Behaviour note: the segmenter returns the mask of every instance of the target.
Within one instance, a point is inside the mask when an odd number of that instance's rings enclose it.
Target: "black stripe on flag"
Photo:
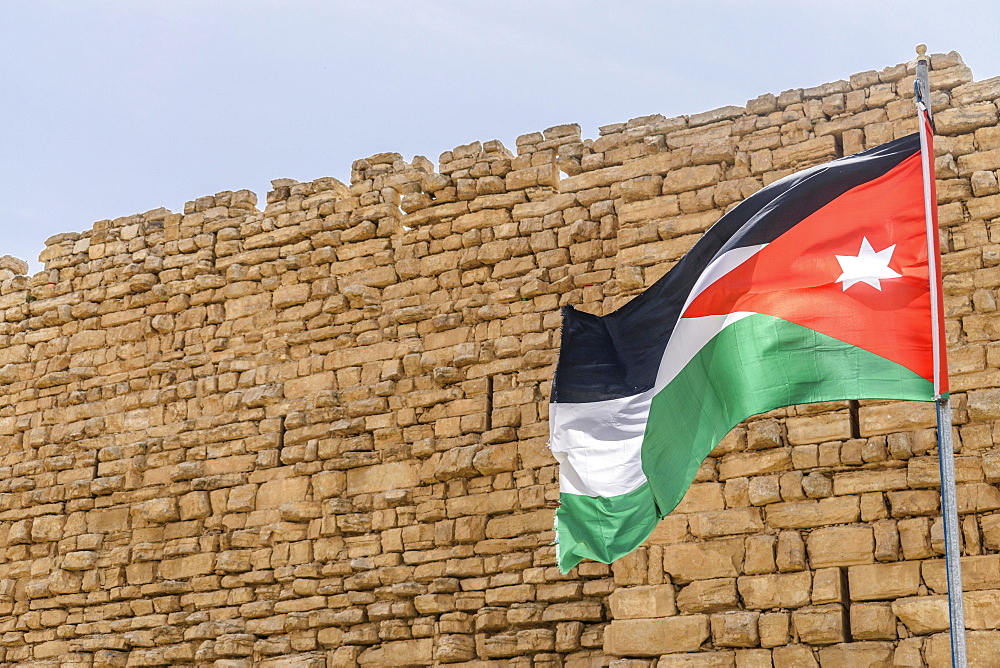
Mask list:
[[[564,306],[561,345],[550,401],[561,403],[586,403],[636,395],[653,387],[661,357],[688,295],[700,276],[715,258],[736,248],[769,243],[827,204],[851,189],[880,177],[920,150],[919,134],[913,134],[868,150],[807,169],[780,180],[747,198],[713,225],[678,264],[649,288],[615,311],[603,317],[579,311],[570,305]]]

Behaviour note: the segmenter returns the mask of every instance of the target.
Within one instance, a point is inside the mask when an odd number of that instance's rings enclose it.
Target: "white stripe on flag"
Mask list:
[[[641,465],[641,448],[653,396],[676,376],[709,340],[729,325],[753,313],[745,313],[679,319],[663,355],[654,388],[641,394],[598,402],[576,403],[549,403],[550,447],[560,464],[560,492],[597,497],[617,496],[633,491],[647,481]],[[695,285],[685,307],[704,289],[764,248],[765,244],[733,249],[709,264]]]
[[[616,496],[630,492],[641,486],[647,480],[641,469],[641,447],[653,390],[641,394],[599,402],[550,404],[550,445],[560,465],[560,492],[605,497]]]

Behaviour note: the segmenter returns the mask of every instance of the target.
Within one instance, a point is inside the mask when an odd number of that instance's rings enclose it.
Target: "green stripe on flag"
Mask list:
[[[648,483],[626,494],[610,497],[595,497],[565,493],[560,494],[560,506],[556,512],[556,521],[559,567],[562,572],[566,573],[584,558],[609,563],[631,552],[650,535],[661,518]]]
[[[564,493],[560,494],[561,507],[556,511],[559,569],[566,573],[584,558],[609,563],[635,549],[650,536],[657,523],[681,501],[705,458],[731,429],[750,416],[790,405],[853,399],[886,399],[933,401],[933,383],[906,368],[870,352],[802,326],[772,316],[755,314],[729,325],[709,341],[668,385],[653,398],[642,448],[642,463],[648,482],[632,492],[614,497],[593,497]]]
[[[658,506],[667,514],[681,501],[702,462],[728,432],[746,418],[781,407],[816,402],[858,399],[887,399],[933,401],[933,383],[902,366],[870,352],[796,324],[772,316],[755,314],[731,324],[709,341],[667,386],[653,398],[642,448],[642,463]]]

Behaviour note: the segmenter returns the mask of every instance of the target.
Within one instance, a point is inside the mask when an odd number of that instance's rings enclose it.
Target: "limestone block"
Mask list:
[[[768,613],[761,613],[758,622],[758,626],[762,647],[777,647],[788,643],[790,636],[790,613],[784,612],[776,612]]]
[[[718,182],[722,177],[722,168],[718,165],[699,165],[690,167],[683,167],[669,171],[665,176],[663,181],[662,192],[665,196],[698,189]]]
[[[711,482],[709,483],[695,483],[690,486],[682,499],[673,512],[684,513],[695,513],[705,511],[722,511],[726,506],[723,491],[723,485]]]
[[[322,515],[322,511],[320,503],[315,501],[294,501],[286,503],[282,503],[279,507],[280,516],[283,521],[290,522],[307,522],[318,518]]]
[[[178,509],[181,520],[203,519],[211,515],[211,506],[208,493],[203,491],[197,491],[186,494],[179,499],[178,504]]]
[[[734,668],[771,668],[773,664],[770,650],[766,649],[741,649],[735,651],[735,661]]]
[[[914,457],[907,462],[908,481],[909,487],[920,488],[937,488],[940,484],[939,465],[937,457]],[[962,483],[982,481],[984,477],[983,467],[978,457],[965,457],[959,456],[954,458],[956,482]]]
[[[159,563],[159,573],[161,578],[168,580],[188,579],[193,577],[210,574],[214,570],[215,556],[212,552],[164,560]]]
[[[971,591],[964,594],[965,619],[967,628],[979,630],[990,630],[1000,628],[1000,591],[992,589],[988,590]]]
[[[573,601],[575,602],[551,604],[543,611],[542,622],[580,621],[589,622],[603,621],[604,617],[603,605],[596,601]]]
[[[875,539],[875,559],[878,561],[895,561],[899,559],[900,541],[896,520],[881,520],[873,523],[873,528]]]
[[[961,564],[963,590],[969,591],[993,589],[1000,580],[1000,555],[993,555],[971,556],[962,557]],[[947,593],[947,582],[944,558],[922,561],[922,573],[925,583],[931,591],[941,594]]]
[[[472,660],[476,657],[475,641],[472,635],[446,634],[435,637],[435,643],[434,656],[437,661],[444,663],[452,663]]]
[[[824,666],[836,666],[846,668],[889,668],[893,665],[894,645],[890,642],[865,641],[861,642],[846,643],[825,647],[820,650],[820,664]]]
[[[796,644],[777,647],[772,651],[772,655],[775,666],[792,666],[804,668],[819,668],[819,664],[816,659],[813,650],[809,646]],[[838,664],[828,664],[832,666]]]
[[[693,246],[697,239],[695,235],[688,235],[683,237],[648,243],[619,250],[616,261],[620,264],[641,267],[647,267],[653,265],[659,265],[666,261],[678,260]]]
[[[468,446],[452,448],[442,453],[433,469],[433,478],[439,481],[444,481],[462,477],[466,478],[475,476],[479,473],[473,463],[475,456],[482,447],[478,444]]]
[[[935,425],[936,421],[934,405],[927,402],[898,402],[886,404],[869,406],[862,406],[859,410],[859,422],[861,437],[868,437],[898,431],[903,431],[926,428]]]
[[[763,506],[769,504],[780,502],[781,498],[779,487],[778,476],[756,476],[749,479],[748,494],[750,503],[755,506]]]
[[[850,633],[854,640],[896,640],[896,615],[889,603],[855,603],[850,606]]]
[[[551,530],[554,524],[554,511],[550,509],[543,509],[534,512],[509,515],[488,520],[486,527],[486,538],[508,538]]]
[[[833,482],[830,477],[823,474],[814,472],[802,478],[802,491],[811,499],[818,499],[827,497],[833,495]],[[814,446],[802,446],[802,448],[813,448],[813,455],[808,463],[802,468],[812,468],[819,465],[819,449]],[[794,452],[798,452],[801,448],[796,448]],[[793,453],[793,460],[796,458]],[[795,466],[799,466],[798,461]]]
[[[324,471],[313,475],[311,481],[313,494],[316,499],[321,500],[341,496],[346,490],[346,473],[339,471]]]
[[[87,529],[89,533],[100,534],[107,533],[127,529],[130,525],[129,520],[130,516],[128,507],[117,507],[119,508],[96,509],[87,512]]]
[[[840,524],[859,521],[860,517],[859,497],[855,496],[838,496],[812,501],[777,503],[768,505],[766,509],[767,524],[776,528],[795,529],[802,529],[834,524]]]
[[[700,613],[717,612],[737,608],[739,604],[735,578],[719,578],[717,579],[695,581],[684,587],[677,595],[676,605],[682,613]]]
[[[304,499],[309,487],[309,478],[303,477],[293,477],[265,481],[256,491],[256,497],[255,506],[257,510],[278,509],[282,504]]]
[[[806,558],[805,545],[800,533],[796,531],[782,531],[778,537],[776,553],[776,564],[779,571],[783,572],[804,570],[806,566]]]
[[[969,133],[980,127],[996,125],[998,120],[996,107],[991,101],[967,106],[945,109],[934,114],[935,132],[943,135],[962,134]]]
[[[949,627],[947,596],[920,596],[909,598],[900,598],[891,603],[892,612],[906,627],[910,633],[917,635],[924,635],[945,630]]]
[[[809,534],[806,544],[810,563],[814,569],[832,566],[849,566],[874,562],[874,535],[871,527],[840,526],[817,529]]]
[[[394,489],[405,489],[418,485],[419,465],[414,461],[401,461],[351,469],[347,471],[347,494],[351,496],[359,494],[383,492]],[[260,499],[260,494],[258,494],[258,504]]]
[[[967,631],[966,636],[967,657],[969,666],[989,666],[996,663],[996,659],[1000,652],[1000,631],[993,630],[989,631]],[[950,637],[946,632],[929,637],[925,644],[924,655],[927,666],[947,666],[951,664]]]
[[[756,647],[760,641],[758,622],[760,613],[747,611],[727,611],[711,615],[711,624],[713,644],[718,647]]]
[[[747,537],[745,545],[746,550],[743,571],[746,574],[774,573],[777,569],[775,558],[776,554],[775,550],[778,539],[772,535],[756,535]]]
[[[845,641],[847,637],[845,627],[845,612],[842,604],[830,604],[822,606],[802,608],[792,612],[792,624],[801,642],[812,645],[827,645]]]
[[[468,515],[491,515],[509,512],[518,508],[519,504],[516,490],[498,490],[500,491],[477,494],[470,494],[462,497],[450,498],[446,500],[447,516],[453,518]]]
[[[925,490],[911,490],[894,491],[887,494],[893,517],[901,517],[935,515],[939,514],[940,495],[937,491]],[[911,486],[913,485],[912,475],[907,475]]]
[[[930,520],[925,517],[900,520],[898,527],[900,545],[905,559],[924,559],[935,555],[931,542],[930,527]]]
[[[52,515],[45,515],[33,519],[30,526],[30,531],[31,541],[36,542],[40,542],[59,541],[63,536],[63,532],[65,521],[63,517]]]
[[[630,619],[663,617],[675,615],[677,610],[674,599],[674,592],[672,584],[622,588],[616,588],[608,599],[611,614],[613,619]]]
[[[653,532],[645,543],[651,545],[664,544],[673,544],[685,542],[687,535],[687,520],[686,516],[678,515],[669,515],[657,524]]]
[[[731,538],[714,540],[698,543],[687,543],[663,546],[664,570],[672,576],[674,582],[685,583],[698,580],[737,576],[740,572],[745,552],[743,538]]]
[[[515,470],[517,466],[517,450],[516,443],[512,442],[487,446],[476,452],[473,461],[473,465],[480,474],[489,475]]]
[[[248,550],[229,550],[220,552],[216,561],[215,570],[225,573],[239,573],[249,571],[252,569],[250,554]]]
[[[997,514],[980,517],[979,521],[982,533],[982,539],[983,545],[986,549],[994,551],[1000,549],[1000,515]]]
[[[784,446],[784,435],[781,423],[773,419],[751,421],[747,426],[747,447],[751,450],[762,450]]]
[[[97,565],[99,557],[99,553],[95,551],[76,551],[65,554],[61,567],[65,570],[70,571],[82,571],[92,569]]]
[[[898,562],[851,566],[848,571],[850,593],[853,601],[887,600],[916,594],[921,584],[921,562]]]
[[[655,663],[656,668],[736,668],[736,654],[731,651],[711,651],[704,652],[664,655]],[[619,668],[631,668],[630,663]],[[619,667],[613,661],[609,666]]]
[[[846,582],[846,572],[843,568],[832,567],[819,569],[814,572],[811,600],[814,605],[819,605],[829,603],[841,603],[844,598],[844,586]]]
[[[791,417],[786,419],[786,425],[788,432],[788,440],[790,444],[795,445],[818,443],[834,440],[843,440],[851,437],[851,422],[850,415],[846,413],[831,413],[812,416]]]
[[[719,464],[719,480],[725,480],[736,477],[747,477],[787,470],[791,468],[791,448],[775,448],[757,452],[734,453],[724,456]]]
[[[764,528],[760,510],[756,508],[733,508],[726,510],[696,513],[689,516],[688,520],[691,534],[699,538],[713,538],[723,536],[746,533],[754,533]]]
[[[386,642],[371,647],[365,650],[357,657],[358,665],[363,666],[413,666],[428,665],[433,662],[433,638],[422,638],[421,639],[401,640]]]
[[[906,469],[889,469],[891,470],[851,471],[834,474],[834,494],[838,495],[858,494],[870,492],[904,489],[908,486]]]
[[[652,619],[635,619],[613,620],[606,629],[604,635],[604,652],[613,656],[655,656],[674,653],[697,651],[710,634],[710,624],[708,615],[685,615]]]
[[[639,199],[640,189],[637,184],[625,189],[623,184],[622,193],[626,200],[616,208],[619,218],[619,222],[623,224],[644,223],[648,221],[674,217],[681,213],[678,203],[678,198],[674,195],[669,195],[647,199]],[[651,181],[644,181],[641,193],[659,194],[659,185]],[[634,181],[628,183],[639,184]]]
[[[797,608],[810,604],[811,574],[807,571],[793,573],[760,575],[756,576],[745,576],[737,578],[737,586],[746,608],[759,610],[775,608]]]
[[[292,399],[316,396],[320,393],[334,386],[335,381],[333,372],[314,374],[287,380],[281,390],[285,398]],[[279,388],[276,387],[272,389],[265,387],[258,391],[257,387],[244,395],[245,402],[249,405],[257,403],[265,405],[273,402],[279,395]]]

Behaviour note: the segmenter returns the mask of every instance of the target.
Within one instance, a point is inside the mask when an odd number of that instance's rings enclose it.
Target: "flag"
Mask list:
[[[585,558],[609,563],[637,548],[683,497],[704,459],[731,429],[749,416],[790,405],[825,401],[867,399],[935,400],[935,378],[947,379],[944,355],[934,355],[935,342],[943,340],[940,318],[932,315],[929,257],[938,258],[935,238],[928,254],[919,133],[880,146],[795,173],[755,193],[722,217],[666,275],[618,310],[600,318],[568,306],[563,309],[562,341],[550,401],[550,446],[560,465],[560,506],[556,513],[558,563],[564,573]]]

